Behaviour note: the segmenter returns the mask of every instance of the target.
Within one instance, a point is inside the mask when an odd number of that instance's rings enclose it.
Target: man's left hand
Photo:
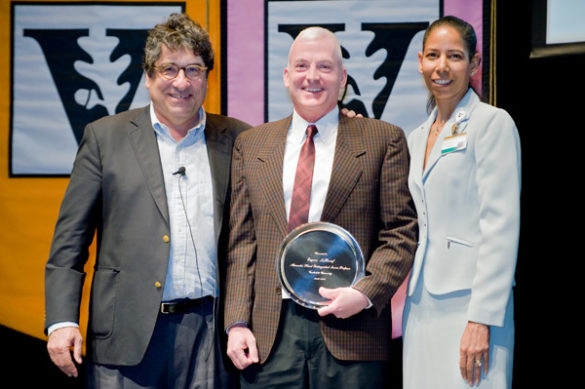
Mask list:
[[[336,318],[344,319],[353,316],[369,306],[369,300],[363,293],[351,287],[347,287],[332,289],[321,287],[319,290],[320,295],[331,300],[328,305],[318,310],[318,314],[321,316],[325,316],[332,313]]]

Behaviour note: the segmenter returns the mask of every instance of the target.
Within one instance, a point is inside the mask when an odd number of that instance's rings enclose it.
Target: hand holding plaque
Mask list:
[[[356,240],[349,232],[337,225],[325,222],[314,222],[302,225],[290,232],[281,245],[277,262],[277,269],[282,286],[290,295],[295,302],[308,308],[317,309],[325,305],[329,300],[319,294],[319,287],[331,288],[350,287],[365,275],[365,263],[363,254]]]

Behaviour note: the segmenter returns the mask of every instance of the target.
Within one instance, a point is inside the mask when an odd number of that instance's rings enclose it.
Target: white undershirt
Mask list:
[[[314,137],[315,153],[315,160],[311,192],[308,222],[320,221],[328,189],[333,164],[338,128],[338,117],[339,113],[337,107],[315,123],[306,122],[295,110],[287,136],[285,147],[283,165],[283,190],[287,220],[289,216],[296,169],[301,149],[306,139],[306,129],[309,124],[316,124],[318,132]],[[283,298],[290,298],[287,292],[283,290]]]

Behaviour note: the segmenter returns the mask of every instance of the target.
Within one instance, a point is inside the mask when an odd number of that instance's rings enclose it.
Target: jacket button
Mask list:
[[[162,238],[165,243],[168,243],[170,241],[170,237],[168,235],[164,235],[163,238]]]
[[[154,284],[154,286],[158,289],[160,289],[162,286],[162,284],[158,281],[157,280]]]
[[[278,295],[281,295],[281,289],[280,287],[276,287],[275,289],[275,293]]]

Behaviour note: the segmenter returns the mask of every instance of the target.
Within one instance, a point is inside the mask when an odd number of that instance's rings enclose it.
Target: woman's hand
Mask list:
[[[467,324],[462,336],[460,346],[460,360],[459,365],[462,377],[468,382],[470,386],[479,384],[481,377],[482,366],[484,375],[487,374],[489,367],[489,356],[490,330],[489,326],[471,321]]]

